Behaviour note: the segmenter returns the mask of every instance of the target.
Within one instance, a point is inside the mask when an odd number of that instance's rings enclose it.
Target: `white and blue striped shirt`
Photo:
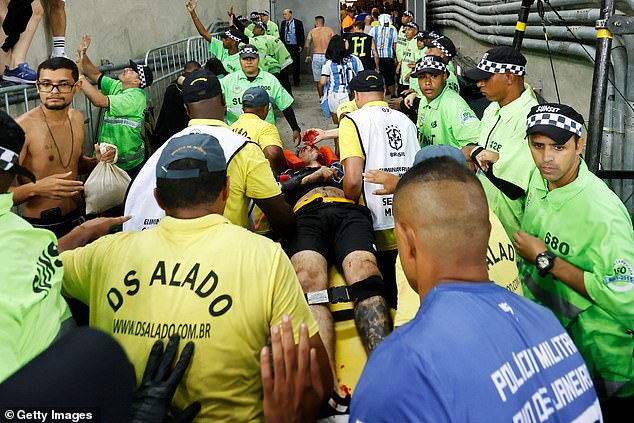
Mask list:
[[[369,34],[373,37],[379,54],[379,58],[393,58],[394,56],[393,46],[398,40],[398,34],[395,28],[391,27],[380,26],[376,26],[371,29]]]
[[[342,64],[338,64],[329,59],[323,64],[321,75],[329,77],[327,94],[334,93],[347,93],[349,83],[357,73],[364,69],[362,64],[359,58],[353,55],[348,55],[343,60]]]

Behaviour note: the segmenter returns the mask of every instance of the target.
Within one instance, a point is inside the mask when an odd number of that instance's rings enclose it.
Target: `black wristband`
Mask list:
[[[484,148],[480,146],[478,146],[472,150],[470,154],[470,157],[473,162],[480,167],[478,164],[476,157],[480,152],[484,151]]]

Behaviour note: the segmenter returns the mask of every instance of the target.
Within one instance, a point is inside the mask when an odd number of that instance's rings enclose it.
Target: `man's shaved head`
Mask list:
[[[441,157],[426,160],[413,167],[403,176],[396,189],[393,202],[394,215],[398,236],[409,240],[399,239],[399,253],[404,244],[417,258],[415,268],[403,266],[408,279],[414,285],[424,280],[429,289],[439,281],[452,279],[456,281],[470,280],[469,276],[461,274],[464,269],[484,269],[484,280],[486,280],[486,254],[490,230],[488,210],[485,194],[480,182],[468,168],[449,157]],[[423,271],[417,272],[419,265]]]

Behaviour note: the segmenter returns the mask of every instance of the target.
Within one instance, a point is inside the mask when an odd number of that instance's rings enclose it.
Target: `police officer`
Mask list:
[[[488,50],[475,68],[467,71],[465,77],[476,82],[481,91],[491,103],[485,110],[481,122],[481,131],[478,146],[467,146],[464,151],[479,168],[478,174],[486,193],[489,206],[500,219],[510,237],[520,228],[524,197],[530,175],[535,166],[530,157],[530,151],[525,140],[525,120],[531,107],[538,104],[530,86],[523,81],[526,70],[526,59],[522,54],[511,47],[502,46]]]
[[[426,56],[422,61],[418,62],[411,78],[417,79],[421,91],[424,97],[419,104],[417,124],[419,132],[419,140],[422,145],[451,145],[458,148],[462,148],[469,143],[477,143],[480,133],[480,122],[474,113],[463,98],[448,85],[448,79],[449,73],[447,67],[441,58],[434,56]]]
[[[619,406],[625,412],[625,402],[634,400],[634,367],[632,330],[634,319],[634,237],[631,218],[625,206],[606,184],[589,171],[585,162],[580,156],[585,142],[582,137],[583,117],[569,106],[552,103],[532,107],[527,120],[528,142],[536,168],[531,174],[521,230],[514,235],[517,252],[525,260],[522,269],[525,295],[548,306],[567,329],[587,364],[599,396],[606,421],[618,415]]]

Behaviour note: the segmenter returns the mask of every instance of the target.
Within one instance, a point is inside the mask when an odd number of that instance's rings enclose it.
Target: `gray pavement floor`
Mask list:
[[[303,134],[307,129],[312,128],[330,129],[336,127],[330,118],[326,119],[323,114],[320,108],[318,95],[315,84],[312,80],[311,75],[303,74],[300,86],[293,86],[293,95],[295,99],[293,106],[297,120]],[[282,140],[284,149],[287,149],[296,152],[297,148],[293,145],[292,138],[292,132],[282,113],[277,110],[275,112],[276,120],[276,124]],[[330,145],[334,150],[334,143],[331,139],[320,143],[320,145]]]

